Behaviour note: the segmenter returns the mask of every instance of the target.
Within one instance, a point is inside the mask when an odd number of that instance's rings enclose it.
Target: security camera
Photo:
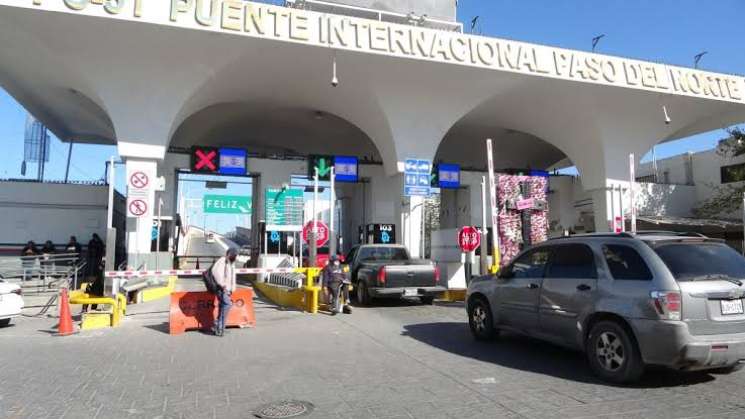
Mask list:
[[[337,76],[335,75],[334,75],[331,81],[331,86],[333,87],[337,87],[339,84],[339,80]]]

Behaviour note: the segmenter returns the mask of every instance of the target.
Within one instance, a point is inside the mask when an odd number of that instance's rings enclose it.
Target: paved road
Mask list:
[[[118,329],[83,333],[62,339],[47,335],[53,319],[24,318],[14,327],[0,329],[0,417],[133,418],[246,418],[260,404],[289,399],[307,400],[317,406],[311,418],[685,418],[745,418],[745,371],[726,376],[652,371],[637,386],[619,387],[601,384],[590,374],[581,355],[518,336],[507,336],[492,344],[476,343],[470,338],[461,304],[424,306],[414,303],[393,303],[380,307],[355,309],[354,314],[334,317],[281,310],[257,300],[257,329],[233,330],[223,339],[195,332],[174,338],[166,334],[167,306],[162,302],[132,307],[125,324]]]

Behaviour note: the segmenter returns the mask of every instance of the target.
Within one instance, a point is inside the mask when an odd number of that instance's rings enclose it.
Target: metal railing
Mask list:
[[[76,253],[26,256],[0,261],[0,276],[10,282],[17,282],[36,281],[39,287],[45,289],[61,285],[61,281],[67,281],[67,285],[76,288],[80,277],[87,267],[87,261],[83,259]]]

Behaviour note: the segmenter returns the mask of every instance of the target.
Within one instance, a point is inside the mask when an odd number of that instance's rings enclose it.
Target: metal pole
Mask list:
[[[635,190],[635,158],[633,152],[629,156],[629,174],[630,178],[629,182],[630,190],[630,196],[631,218],[631,230],[632,234],[636,234],[637,230],[636,219],[636,213]]]
[[[156,270],[160,270],[159,263],[160,242],[161,230],[161,217],[163,201],[162,198],[159,198],[158,207],[158,216],[157,214],[158,219],[157,223],[156,240],[156,251],[155,255],[156,259]]]
[[[620,211],[621,221],[621,228],[622,232],[626,232],[625,218],[624,209],[624,204],[623,193],[624,193],[622,185],[618,184],[619,200]]]
[[[69,144],[67,161],[66,166],[65,176],[64,183],[67,183],[68,181],[69,170],[70,166],[71,156],[74,140],[70,140]]]
[[[743,255],[745,255],[745,191],[743,194]]]
[[[314,175],[313,179],[314,183],[314,191],[312,207],[312,227],[309,236],[309,267],[315,267],[317,263],[317,243],[316,239],[317,235],[317,208],[319,181],[318,169],[317,166],[314,170]]]
[[[114,157],[112,156],[109,161],[109,173],[108,179],[109,183],[108,188],[108,201],[107,224],[107,228],[113,228],[113,216],[115,179],[114,161]]]
[[[653,168],[654,176],[653,174],[654,183],[658,183],[658,169],[656,155],[656,145],[652,147],[652,154]]]
[[[330,170],[330,207],[329,230],[329,256],[337,254],[337,244],[336,238],[335,217],[336,200],[335,187],[335,168],[332,166]]]
[[[497,193],[494,169],[492,139],[486,139],[487,151],[487,155],[489,175],[490,201],[492,223],[493,249],[493,259],[492,268],[494,272],[498,271],[500,266],[499,241],[498,218],[498,212],[496,191]]]
[[[425,258],[426,238],[425,224],[426,218],[426,198],[422,198],[425,200],[421,204],[421,216],[420,247],[420,258]]]
[[[480,275],[486,275],[488,268],[488,246],[487,242],[488,238],[487,217],[486,185],[486,177],[482,175],[481,186],[482,219],[480,253]]]

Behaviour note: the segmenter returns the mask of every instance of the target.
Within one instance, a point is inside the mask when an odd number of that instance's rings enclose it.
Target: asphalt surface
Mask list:
[[[638,385],[623,387],[603,384],[592,376],[582,355],[531,339],[508,335],[493,343],[477,343],[470,337],[462,304],[422,305],[414,301],[388,303],[372,308],[355,308],[353,315],[312,315],[290,311],[256,300],[256,329],[231,329],[224,339],[193,331],[181,336],[167,335],[167,301],[131,306],[128,317],[120,328],[87,332],[68,337],[54,337],[49,334],[55,319],[26,317],[0,332],[0,417],[131,418],[248,418],[261,404],[286,400],[303,400],[314,404],[313,418],[745,418],[745,371],[727,375],[650,371]]]

